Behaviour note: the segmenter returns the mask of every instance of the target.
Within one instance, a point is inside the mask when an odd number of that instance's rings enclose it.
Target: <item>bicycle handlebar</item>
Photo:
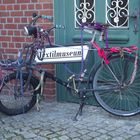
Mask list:
[[[53,17],[52,16],[44,15],[38,15],[35,13],[33,13],[32,17],[33,17],[30,23],[30,25],[34,25],[39,18],[51,20],[49,21],[53,21]]]
[[[53,19],[53,17],[52,16],[42,15],[38,15],[35,13],[33,13],[33,17],[29,25],[24,27],[25,33],[25,34],[29,36],[34,35],[32,36],[37,37],[37,33],[38,31],[42,32],[46,33],[44,32],[49,32],[53,29],[55,28],[56,29],[63,29],[66,27],[63,25],[56,25],[51,28],[47,30],[44,30],[39,27],[39,30],[38,29],[37,25],[36,27],[35,24],[39,18],[51,20],[50,21],[54,20]]]
[[[53,17],[51,16],[41,15],[42,20],[43,19],[47,19],[51,21],[53,21]]]

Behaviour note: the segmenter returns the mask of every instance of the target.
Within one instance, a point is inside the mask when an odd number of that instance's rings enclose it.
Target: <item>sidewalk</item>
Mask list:
[[[14,116],[7,116],[1,113],[0,114],[0,140],[140,140],[140,115],[125,118],[119,117],[114,116],[108,113],[99,107],[89,106],[85,106],[83,111],[83,115],[78,117],[78,121],[73,121],[72,118],[75,114],[79,106],[78,104],[70,103],[56,103],[58,102],[44,103],[44,101],[41,105],[41,111],[39,112],[36,111],[36,108],[33,108],[32,110],[25,114]]]

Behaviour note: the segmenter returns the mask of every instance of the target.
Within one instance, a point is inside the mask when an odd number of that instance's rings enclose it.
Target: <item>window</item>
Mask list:
[[[79,27],[81,24],[81,23],[86,22],[91,22],[95,21],[95,0],[74,0],[74,4],[75,18],[75,28]]]
[[[129,24],[128,19],[129,19],[127,15],[129,15],[129,0],[106,0],[106,23],[108,23],[108,24],[112,26],[110,27],[117,28],[128,28],[129,26]]]

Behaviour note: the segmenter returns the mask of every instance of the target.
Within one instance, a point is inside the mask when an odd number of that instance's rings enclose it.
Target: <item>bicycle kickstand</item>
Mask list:
[[[85,93],[84,95],[81,91],[80,96],[80,105],[78,110],[76,114],[73,119],[73,121],[77,121],[78,114],[80,116],[81,116],[83,111],[83,108],[85,104],[85,100],[86,98]]]

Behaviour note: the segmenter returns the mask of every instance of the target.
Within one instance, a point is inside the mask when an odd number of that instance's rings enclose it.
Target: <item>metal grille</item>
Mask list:
[[[78,28],[81,24],[82,23],[87,22],[91,22],[95,21],[95,0],[74,0],[74,4],[75,18],[75,28]]]
[[[123,16],[125,15],[129,15],[129,0],[106,0],[106,23],[108,23],[111,27],[116,28],[127,28],[129,27],[129,23],[128,20],[129,22],[128,18],[129,20],[128,16]]]

